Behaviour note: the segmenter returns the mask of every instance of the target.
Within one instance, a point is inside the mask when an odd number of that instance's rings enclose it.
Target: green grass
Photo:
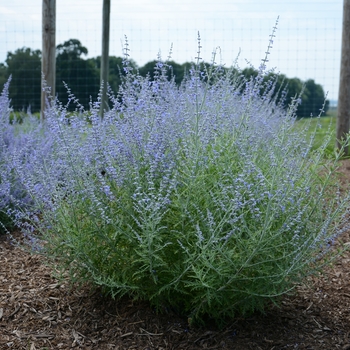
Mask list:
[[[300,119],[296,124],[296,128],[300,128],[302,131],[306,126],[308,130],[307,135],[310,141],[312,136],[314,137],[313,144],[313,148],[316,149],[322,146],[326,138],[330,136],[331,138],[326,148],[326,155],[332,156],[334,153],[336,142],[336,123],[337,109],[332,109],[326,113],[328,114],[323,117],[319,117]]]

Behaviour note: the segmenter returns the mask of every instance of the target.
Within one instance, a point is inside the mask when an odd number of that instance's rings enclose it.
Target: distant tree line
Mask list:
[[[90,100],[97,97],[100,87],[100,77],[101,57],[85,59],[82,57],[89,52],[78,39],[71,39],[56,47],[56,92],[58,99],[64,103],[68,97],[66,85],[83,106],[88,109]],[[32,112],[40,111],[41,81],[41,51],[28,48],[19,48],[14,53],[8,52],[5,63],[0,63],[0,89],[11,74],[12,78],[9,92],[13,110],[25,110],[29,107]],[[297,111],[298,116],[306,117],[318,115],[325,99],[325,94],[321,85],[317,84],[311,79],[304,82],[297,78],[288,78],[282,74],[277,76],[276,92],[286,87],[286,105],[303,90],[301,98],[302,102]],[[122,67],[122,57],[109,56],[109,85],[116,94],[121,83],[121,77],[124,73]],[[191,66],[188,61],[182,65],[170,60],[171,73],[177,84],[181,83]],[[135,62],[131,61],[132,66],[139,71],[140,75],[145,76],[149,73],[152,78],[156,61],[149,62],[139,68]],[[254,68],[245,68],[241,73],[248,79],[258,74]],[[328,109],[330,101],[326,101],[325,113]],[[272,73],[265,77],[266,80],[273,77]]]

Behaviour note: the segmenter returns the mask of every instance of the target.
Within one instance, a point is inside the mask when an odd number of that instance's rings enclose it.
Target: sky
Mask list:
[[[196,59],[198,48],[198,32],[200,36],[201,56],[205,62],[210,62],[216,51],[215,62],[231,66],[236,62],[241,69],[250,64],[257,68],[265,54],[273,28],[278,18],[277,28],[269,57],[268,68],[274,69],[290,78],[296,77],[302,80],[314,79],[316,83],[321,84],[331,100],[337,100],[339,80],[342,25],[342,0],[171,0],[111,0],[110,29],[110,55],[122,56],[126,36],[128,43],[131,57],[140,66],[160,56],[166,60],[169,56],[176,62],[182,63]],[[103,0],[56,0],[56,46],[71,38],[78,39],[88,50],[88,57],[95,57],[101,54],[102,21],[102,8]],[[5,62],[7,53],[23,47],[34,49],[41,49],[41,36],[42,0],[0,0],[0,62]]]

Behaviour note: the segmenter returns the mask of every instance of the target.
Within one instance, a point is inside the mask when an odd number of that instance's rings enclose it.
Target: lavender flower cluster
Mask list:
[[[117,96],[109,92],[113,107],[100,118],[100,97],[85,113],[71,93],[68,102],[77,104],[74,114],[52,97],[48,103],[44,121],[30,119],[29,126],[9,123],[8,82],[0,98],[1,131],[0,170],[0,209],[10,212],[29,238],[42,253],[61,262],[62,268],[70,271],[74,281],[92,281],[114,297],[124,295],[149,300],[160,309],[169,304],[192,319],[200,319],[206,315],[218,320],[264,308],[267,301],[286,293],[301,276],[309,273],[339,232],[338,228],[346,212],[346,199],[334,198],[328,190],[330,175],[321,171],[324,161],[321,153],[313,152],[303,133],[294,127],[296,121],[294,113],[297,102],[293,100],[288,111],[274,97],[274,80],[264,83],[265,68],[262,64],[258,77],[247,81],[235,71],[215,64],[215,54],[209,68],[198,59],[179,88],[168,76],[169,64],[159,60],[155,67],[154,79],[142,77],[130,68],[127,57],[124,62],[125,80]],[[40,247],[40,239],[47,243]]]
[[[0,214],[1,232],[6,232],[8,228],[13,227],[13,220],[10,219],[14,212],[14,208],[27,208],[32,204],[32,200],[30,196],[16,172],[16,165],[14,161],[17,156],[18,161],[23,155],[23,150],[26,150],[26,155],[20,161],[23,165],[28,164],[31,156],[31,152],[41,148],[41,141],[37,136],[40,131],[40,127],[35,118],[28,115],[26,122],[21,125],[17,119],[11,120],[10,115],[11,111],[10,102],[8,95],[8,91],[11,77],[4,86],[3,90],[0,96]],[[25,134],[21,131],[26,129]]]

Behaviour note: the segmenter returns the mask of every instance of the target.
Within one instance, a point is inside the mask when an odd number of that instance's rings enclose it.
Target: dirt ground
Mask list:
[[[104,299],[97,290],[93,292],[87,286],[80,289],[71,289],[67,283],[59,284],[42,257],[31,255],[10,243],[7,236],[0,236],[0,349],[24,349],[29,350],[42,349],[92,349],[97,350],[122,349],[235,349],[239,350],[320,349],[335,349],[350,350],[350,249],[337,259],[332,266],[327,267],[323,275],[309,278],[307,283],[298,286],[294,295],[285,297],[280,307],[273,306],[263,314],[257,314],[245,319],[236,319],[224,329],[220,330],[210,326],[200,329],[190,328],[186,320],[174,314],[157,315],[146,303],[134,303],[127,299],[113,301]],[[350,183],[350,160],[342,164],[341,171],[343,184]],[[350,233],[345,233],[339,240],[344,244],[350,244]]]

